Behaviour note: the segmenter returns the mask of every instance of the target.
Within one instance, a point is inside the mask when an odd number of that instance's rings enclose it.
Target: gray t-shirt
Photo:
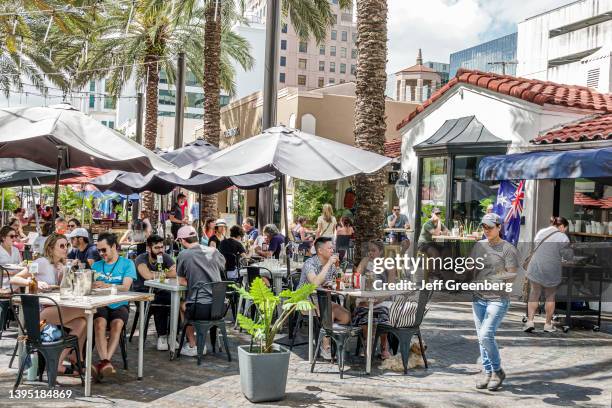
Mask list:
[[[476,271],[474,282],[482,282],[486,281],[493,282],[511,282],[511,278],[512,274],[516,274],[516,269],[519,265],[519,259],[518,252],[514,246],[508,242],[503,240],[499,243],[494,245],[489,243],[486,239],[477,242],[474,247],[470,255],[474,259],[481,258],[485,268]],[[509,293],[504,291],[475,291],[474,295],[483,299],[492,300],[500,300],[509,298]],[[507,269],[514,268],[514,272],[510,273]]]
[[[196,292],[195,287],[198,282],[217,282],[222,281],[221,274],[225,267],[225,257],[215,248],[198,245],[192,248],[185,249],[179,253],[177,260],[177,276],[182,277],[187,279],[188,292],[187,294],[186,303],[194,303]],[[209,287],[199,292],[198,303],[207,304],[212,302],[212,292]]]
[[[393,226],[391,226],[391,223],[393,218],[393,214],[387,217],[387,226],[391,228],[405,228],[408,223],[408,219],[406,215],[402,214],[401,213]]]
[[[300,279],[298,287],[300,287],[307,283],[309,283],[308,278],[308,274],[312,272],[318,275],[321,271],[324,265],[321,262],[318,256],[315,255],[305,261],[302,268]],[[335,265],[331,265],[326,275],[325,282],[334,281],[337,271]]]
[[[431,219],[428,219],[423,225],[419,236],[418,243],[428,243],[433,242],[432,234],[436,227]],[[441,232],[447,231],[447,229],[443,223],[441,226]],[[443,221],[439,220],[438,222],[440,223]]]

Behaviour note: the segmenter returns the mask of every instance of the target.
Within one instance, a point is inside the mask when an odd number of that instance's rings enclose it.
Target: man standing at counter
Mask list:
[[[417,250],[424,253],[429,257],[436,257],[440,256],[440,249],[433,240],[433,236],[439,236],[449,231],[442,222],[441,215],[441,210],[436,207],[432,211],[431,218],[423,224],[419,237],[417,246]]]

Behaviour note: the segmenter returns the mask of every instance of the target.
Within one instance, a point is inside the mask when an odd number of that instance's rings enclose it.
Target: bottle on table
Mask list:
[[[165,283],[166,279],[166,275],[164,270],[163,267],[163,254],[162,256],[161,254],[157,256],[157,268],[159,276],[159,282],[161,283]]]
[[[38,264],[36,263],[32,263],[29,267],[29,271],[32,276],[28,284],[27,291],[30,294],[37,294],[38,292],[38,282],[36,278],[36,276],[38,272]]]

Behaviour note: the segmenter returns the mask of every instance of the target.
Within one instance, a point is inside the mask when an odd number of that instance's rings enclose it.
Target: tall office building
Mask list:
[[[566,84],[587,86],[603,93],[612,92],[612,0],[583,0],[568,4],[529,18],[518,24],[518,59],[517,76],[544,80]]]
[[[337,84],[355,80],[357,57],[357,49],[356,45],[357,29],[353,19],[352,9],[341,10],[338,4],[338,0],[330,0],[330,4],[334,21],[332,26],[328,28],[325,40],[318,44],[314,38],[304,41],[296,33],[292,26],[290,21],[281,21],[279,64],[279,88],[288,87],[297,87],[302,90],[308,90],[322,87],[329,84]],[[260,18],[265,23],[266,9],[266,0],[247,0],[247,14]]]
[[[517,33],[513,33],[463,50],[455,52],[450,55],[450,78],[454,77],[458,69],[462,68],[516,76],[517,41]]]
[[[449,80],[450,65],[447,63],[428,61],[423,63],[424,66],[434,70],[435,72],[439,74],[442,80],[441,85],[446,84]]]

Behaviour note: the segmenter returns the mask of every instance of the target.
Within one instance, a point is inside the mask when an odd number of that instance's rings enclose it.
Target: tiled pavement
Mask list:
[[[551,334],[525,334],[520,330],[523,307],[516,303],[498,331],[498,341],[508,378],[503,390],[496,393],[476,390],[473,385],[479,371],[478,352],[469,303],[434,303],[423,325],[423,334],[428,346],[429,370],[415,369],[405,376],[398,373],[384,372],[378,369],[380,362],[375,362],[373,376],[364,376],[363,360],[351,356],[349,363],[350,369],[343,380],[338,379],[337,368],[326,363],[318,364],[314,374],[310,373],[305,346],[298,347],[291,357],[286,399],[277,403],[257,405],[285,407],[536,407],[544,406],[571,407],[610,407],[612,403],[612,335],[581,330]],[[7,368],[14,337],[11,333],[0,341],[0,406],[15,407],[105,407],[238,407],[251,405],[241,394],[235,348],[236,343],[247,343],[247,337],[230,329],[233,361],[229,364],[222,353],[206,357],[201,367],[196,366],[195,359],[183,357],[177,361],[169,362],[166,354],[154,350],[155,334],[147,338],[145,357],[145,377],[143,381],[136,380],[137,338],[129,348],[129,371],[119,369],[116,377],[92,386],[96,398],[82,398],[82,389],[74,380],[61,377],[62,389],[72,389],[76,397],[69,400],[10,400],[9,392],[15,379],[16,370]],[[24,384],[20,389],[43,388],[40,384]]]

